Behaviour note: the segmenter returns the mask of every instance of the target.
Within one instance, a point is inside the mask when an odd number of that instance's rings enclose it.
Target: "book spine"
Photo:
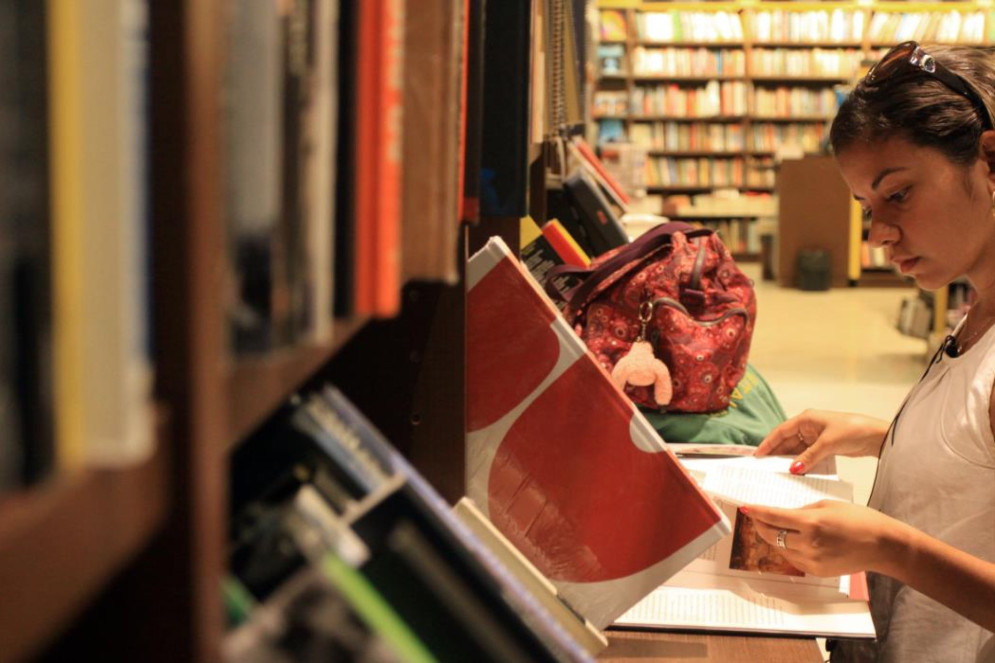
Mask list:
[[[260,352],[274,348],[275,246],[281,206],[282,172],[281,128],[282,124],[282,57],[276,0],[233,0],[230,12],[230,44],[226,75],[226,199],[229,258],[233,295],[228,314],[231,348],[237,354]]]
[[[333,271],[333,312],[336,317],[350,317],[356,312],[357,283],[358,279],[357,260],[357,228],[359,221],[356,212],[357,183],[356,170],[358,138],[357,133],[358,104],[344,102],[339,104],[336,125],[337,140],[335,155],[335,168],[338,175],[335,184],[335,213]],[[338,62],[338,80],[339,100],[356,99],[358,80],[359,41],[358,36],[359,3],[339,2]]]
[[[283,13],[281,19],[283,78],[282,101],[282,183],[278,233],[275,247],[277,252],[275,264],[274,322],[278,343],[289,344],[299,340],[307,319],[305,288],[307,269],[307,257],[304,250],[306,223],[302,194],[306,173],[305,123],[309,100],[308,89],[304,81],[307,75],[309,45],[308,34],[311,27],[308,15],[310,0],[290,0],[282,4]]]
[[[597,174],[625,206],[631,202],[629,197],[619,183],[608,173],[603,164],[594,153],[584,140],[579,137],[574,137],[572,141],[573,146],[577,148],[578,152],[582,155],[583,160],[593,168]]]
[[[382,317],[395,315],[400,309],[401,262],[400,249],[400,220],[403,93],[404,3],[400,0],[361,3],[358,9],[358,59],[356,109],[356,131],[358,143],[355,172],[356,238],[356,313]]]
[[[82,93],[80,51],[80,25],[82,9],[72,0],[47,0],[47,53],[50,65],[49,86],[49,136],[51,151],[53,278],[53,347],[55,424],[57,463],[60,471],[73,471],[81,467],[84,457],[83,372],[83,271],[81,246],[83,239],[83,185],[79,165],[83,160],[82,137]]]
[[[47,92],[46,23],[44,4],[0,1],[0,91],[0,111],[6,122],[0,134],[0,232],[5,239],[0,244],[0,313],[7,322],[0,331],[0,407],[4,413],[4,427],[0,434],[0,493],[44,479],[54,470],[55,460],[52,401],[52,296],[48,155],[48,96]]]
[[[154,448],[152,417],[152,372],[148,328],[150,303],[148,297],[149,267],[147,245],[148,217],[147,212],[146,85],[147,79],[148,7],[145,0],[106,0],[78,14],[81,104],[75,109],[81,120],[79,140],[83,158],[74,164],[83,187],[78,201],[80,205],[83,322],[81,327],[83,348],[82,362],[85,460],[100,467],[126,465],[148,459]]]
[[[558,220],[553,219],[542,226],[542,233],[566,264],[584,268],[588,267],[591,261],[589,257]]]
[[[307,179],[305,195],[305,206],[307,229],[308,286],[306,307],[310,315],[308,334],[317,343],[326,342],[331,337],[333,316],[334,194],[336,177],[335,160],[338,95],[337,84],[337,41],[339,29],[339,0],[313,0],[312,9],[313,42],[310,49],[308,85],[311,89],[312,109],[309,115],[307,129],[313,146],[308,153]]]

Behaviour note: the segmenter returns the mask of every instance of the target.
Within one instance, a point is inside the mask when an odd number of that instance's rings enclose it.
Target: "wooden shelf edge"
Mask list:
[[[0,585],[4,594],[0,604],[0,662],[29,659],[66,628],[96,595],[146,545],[165,522],[170,502],[169,420],[165,415],[158,417],[156,454],[138,466],[121,469],[86,470],[75,476],[55,479],[0,504]]]
[[[336,321],[331,340],[327,342],[291,347],[255,357],[240,358],[229,371],[228,388],[231,402],[227,442],[229,448],[241,441],[259,425],[304,382],[325,364],[366,322],[365,317],[346,320]]]

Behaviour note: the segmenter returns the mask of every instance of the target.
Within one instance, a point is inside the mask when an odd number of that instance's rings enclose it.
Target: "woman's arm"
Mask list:
[[[990,631],[995,631],[995,564],[982,560],[904,524],[904,529],[890,545],[893,554],[887,555],[880,567],[880,572],[893,577],[950,608]]]
[[[819,576],[832,576],[868,570],[891,576],[952,609],[989,630],[995,630],[995,565],[963,552],[904,523],[867,507],[842,502],[826,500],[800,509],[782,509],[758,506],[743,507],[743,511],[752,518],[761,537],[771,545],[776,545],[778,530],[787,530],[785,558],[802,571]]]

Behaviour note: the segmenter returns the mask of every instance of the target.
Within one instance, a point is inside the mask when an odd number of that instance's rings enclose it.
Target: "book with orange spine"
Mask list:
[[[575,239],[557,219],[552,219],[542,226],[542,234],[553,247],[566,264],[584,268],[590,266],[591,260],[588,255]]]
[[[401,282],[401,157],[402,153],[404,20],[405,6],[403,0],[390,0],[385,2],[365,2],[358,5],[358,39],[356,85],[355,227],[356,253],[355,314],[389,317],[399,313]]]

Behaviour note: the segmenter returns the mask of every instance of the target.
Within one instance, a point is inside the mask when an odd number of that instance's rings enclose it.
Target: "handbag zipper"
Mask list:
[[[678,310],[686,315],[699,325],[706,326],[712,326],[718,324],[733,315],[740,315],[749,320],[749,315],[747,309],[740,307],[730,308],[720,316],[716,318],[704,320],[694,318],[683,304],[669,297],[661,297],[643,304],[648,304],[653,312],[657,305],[665,305]],[[642,304],[639,309],[642,311]]]

